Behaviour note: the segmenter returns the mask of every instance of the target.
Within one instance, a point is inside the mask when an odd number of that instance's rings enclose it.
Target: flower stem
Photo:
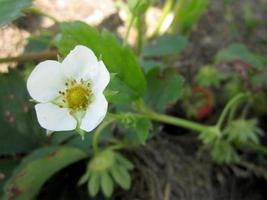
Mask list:
[[[222,125],[228,113],[234,105],[242,99],[248,96],[248,94],[246,93],[240,93],[235,96],[228,102],[223,110],[217,123],[216,125],[220,130],[222,127]]]
[[[51,20],[55,23],[59,23],[59,20],[58,20],[54,17],[45,12],[44,12],[39,9],[35,7],[29,7],[31,8],[27,8],[25,11],[26,13],[30,13],[45,17],[49,18]]]
[[[152,39],[160,34],[160,33],[163,23],[171,10],[174,4],[174,0],[167,0],[167,1],[164,6],[163,9],[163,10],[162,14],[154,31],[150,38],[151,39]]]
[[[174,12],[174,16],[171,26],[171,28],[173,32],[177,31],[179,24],[180,26],[180,21],[181,13],[183,12],[181,12],[185,5],[186,1],[187,0],[179,0],[176,4]]]
[[[143,16],[138,16],[137,19],[137,25],[136,23],[137,31],[137,41],[136,50],[138,56],[141,53],[143,45],[143,37],[144,33],[143,28]]]
[[[127,43],[130,31],[132,27],[136,17],[135,15],[131,15],[129,24],[126,31],[123,42],[124,47]]]
[[[199,132],[201,132],[205,130],[211,126],[204,125],[188,120],[182,119],[177,117],[167,116],[169,115],[160,114],[153,112],[148,112],[150,113],[146,113],[146,117],[150,118],[151,119],[156,121],[165,123],[181,127],[192,130]]]
[[[12,57],[0,58],[0,63],[16,62],[21,63],[29,61],[38,60],[44,60],[54,58],[58,57],[57,56],[57,51],[53,51],[55,50],[51,51],[47,51],[34,53],[26,53],[22,55],[14,57]]]
[[[92,146],[94,154],[97,154],[99,150],[98,145],[98,141],[101,134],[106,127],[114,121],[114,119],[109,119],[100,124],[93,135],[92,144]]]

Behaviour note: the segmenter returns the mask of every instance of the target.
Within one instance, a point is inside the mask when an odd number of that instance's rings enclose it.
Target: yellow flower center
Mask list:
[[[78,111],[86,111],[90,103],[92,102],[93,98],[90,81],[84,81],[82,78],[79,83],[75,80],[70,81],[70,80],[65,83],[66,87],[67,88],[63,91],[59,91],[60,96],[53,101],[53,102],[61,108],[67,108],[70,110],[70,114],[75,114],[77,110]]]
[[[66,94],[66,98],[68,105],[69,108],[74,110],[85,109],[87,108],[90,102],[90,99],[91,93],[89,89],[81,85],[77,85],[67,90]]]

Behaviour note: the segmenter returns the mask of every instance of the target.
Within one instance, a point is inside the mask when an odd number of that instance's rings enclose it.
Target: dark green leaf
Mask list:
[[[159,69],[152,69],[152,70],[148,72],[146,76],[148,85],[147,88],[146,95],[145,93],[144,99],[147,105],[148,105],[152,108],[160,112],[164,111],[167,107],[176,102],[183,94],[183,87],[184,79],[174,70],[169,69],[161,73]]]
[[[84,45],[92,49],[98,57],[102,57],[101,58],[107,67],[110,73],[115,73],[116,75],[114,79],[110,84],[111,90],[118,91],[118,94],[112,98],[112,102],[118,103],[125,102],[129,102],[130,100],[134,100],[142,96],[145,90],[146,84],[145,79],[140,67],[137,62],[134,55],[131,50],[127,47],[122,47],[119,43],[117,39],[110,33],[103,30],[101,34],[95,29],[82,22],[73,22],[71,23],[62,23],[60,27],[62,32],[62,36],[59,40],[58,44],[59,50],[64,54],[62,55],[67,55],[75,46],[79,44]]]
[[[46,147],[36,151],[31,155],[25,158],[21,164],[17,168],[13,175],[6,184],[5,187],[4,200],[12,199],[21,200],[26,200],[33,199],[34,197],[39,191],[44,183],[54,174],[63,168],[67,166],[72,163],[76,162],[87,157],[86,153],[76,148],[68,147]]]
[[[8,74],[0,74],[0,124],[1,128],[0,135],[0,155],[4,155],[18,153],[25,153],[31,151],[45,142],[45,131],[41,129],[37,122],[36,115],[34,109],[33,104],[29,102],[29,97],[26,90],[26,84],[19,72],[15,70],[11,70]]]
[[[253,67],[260,69],[262,69],[264,68],[266,63],[266,59],[260,56],[249,51],[245,45],[236,43],[238,44],[233,44],[221,51],[216,55],[216,63],[219,63],[225,61],[241,60],[249,64]]]
[[[149,44],[143,48],[142,55],[142,56],[147,57],[159,57],[163,56],[176,55],[180,53],[186,48],[187,44],[187,39],[184,37],[178,34],[177,35],[165,34],[167,35],[163,35],[154,40]]]
[[[3,159],[3,157],[0,161],[0,198],[2,195],[3,191],[3,187],[6,182],[10,177],[12,174],[12,172],[15,168],[20,162],[20,159],[16,158],[9,158]]]
[[[31,6],[31,0],[0,0],[0,14],[1,12],[0,19],[0,26],[2,26],[8,23],[22,15],[22,11],[26,8]]]
[[[47,50],[52,41],[53,37],[52,33],[48,31],[44,31],[39,34],[41,35],[36,35],[32,36],[28,39],[28,43],[25,48],[25,52],[39,52]]]
[[[145,143],[149,136],[150,130],[152,129],[152,125],[151,120],[150,120],[147,118],[139,117],[141,118],[137,118],[136,121],[135,127],[136,133],[140,143],[142,144],[146,144]]]

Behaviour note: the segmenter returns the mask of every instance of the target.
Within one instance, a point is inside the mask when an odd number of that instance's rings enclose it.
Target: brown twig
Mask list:
[[[57,58],[58,52],[54,50],[50,50],[52,51],[46,51],[35,53],[26,53],[22,55],[14,57],[12,57],[0,58],[0,63],[16,62],[21,63],[29,61],[37,61],[44,60],[48,59]]]

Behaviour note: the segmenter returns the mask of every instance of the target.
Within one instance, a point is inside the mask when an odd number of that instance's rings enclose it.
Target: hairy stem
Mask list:
[[[174,18],[172,22],[171,27],[172,31],[175,31],[173,32],[177,31],[178,28],[181,15],[181,12],[184,7],[184,6],[186,2],[186,0],[179,0],[176,4],[174,12]]]
[[[235,96],[228,102],[224,108],[216,125],[219,129],[221,129],[224,121],[228,113],[234,105],[235,105],[242,99],[248,96],[248,94],[246,93],[240,93]]]
[[[153,112],[149,112],[151,113],[146,113],[146,116],[151,119],[156,121],[166,123],[168,124],[177,126],[191,130],[198,131],[196,132],[201,132],[207,130],[210,126],[200,124],[189,120],[183,119],[177,117],[167,116],[169,115],[160,114]]]
[[[141,52],[143,45],[143,37],[144,33],[143,28],[143,18],[142,16],[138,16],[137,19],[137,38],[136,51],[138,56]]]
[[[114,119],[109,119],[100,124],[94,133],[92,142],[92,146],[94,154],[97,154],[99,150],[98,145],[98,141],[100,136],[104,129],[114,121]]]
[[[124,38],[123,43],[124,47],[127,43],[130,31],[132,27],[135,20],[136,16],[132,15],[130,19],[129,25],[128,25]]]
[[[160,34],[161,29],[163,24],[165,20],[172,8],[174,4],[174,0],[167,0],[167,1],[164,6],[163,9],[162,15],[161,16],[155,29],[155,30],[152,35],[151,38],[152,39]]]

